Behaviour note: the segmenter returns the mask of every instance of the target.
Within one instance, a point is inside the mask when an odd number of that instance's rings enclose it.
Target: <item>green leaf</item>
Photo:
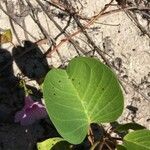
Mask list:
[[[61,149],[66,150],[70,150],[71,149],[69,143],[68,143],[62,138],[57,137],[55,138],[51,138],[46,140],[42,142],[38,142],[37,145],[38,150],[60,150]]]
[[[127,149],[128,150],[150,150],[150,130],[145,129],[143,130],[139,130],[132,132],[128,134],[124,137],[124,144]]]
[[[52,69],[47,75],[44,81],[43,91],[45,102],[49,116],[58,131],[63,138],[69,142],[74,144],[78,144],[82,142],[86,136],[88,130],[91,123],[101,123],[110,122],[116,120],[121,114],[123,110],[123,95],[120,86],[114,73],[106,66],[99,61],[93,58],[83,57],[79,57],[71,60],[66,70],[60,69]]]
[[[123,145],[117,145],[117,150],[126,150],[126,147]]]
[[[135,123],[127,123],[125,124],[119,124],[117,128],[115,129],[119,132],[128,132],[129,129],[136,130],[146,129],[145,128],[145,127],[139,124]]]

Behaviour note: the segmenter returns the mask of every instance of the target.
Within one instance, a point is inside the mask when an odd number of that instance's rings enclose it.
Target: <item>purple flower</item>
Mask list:
[[[47,115],[47,113],[44,105],[40,102],[34,102],[30,96],[26,96],[28,97],[25,97],[25,105],[22,109],[21,111],[16,112],[15,117],[15,122],[20,122],[21,125],[29,125],[33,123],[37,120],[39,120],[46,117]]]

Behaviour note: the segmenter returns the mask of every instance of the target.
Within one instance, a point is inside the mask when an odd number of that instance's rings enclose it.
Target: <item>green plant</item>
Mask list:
[[[150,150],[150,131],[145,129],[146,130],[140,130],[132,132],[128,134],[124,137],[124,146],[125,146],[127,150],[134,150],[132,149],[141,150]]]
[[[122,114],[124,103],[123,98],[123,94],[116,76],[110,68],[109,68],[98,60],[93,58],[83,57],[78,57],[71,60],[67,68],[65,69],[52,69],[47,75],[44,81],[43,89],[43,93],[47,110],[50,118],[59,133],[63,138],[65,140],[72,144],[80,144],[85,138],[87,134],[91,135],[91,129],[90,125],[93,123],[101,124],[102,123],[108,123],[114,121]],[[130,139],[130,136],[125,137],[125,145],[119,146],[125,148],[130,149],[128,139]],[[89,140],[94,148],[94,140],[89,136]],[[145,132],[149,134],[148,130],[144,130]],[[130,128],[126,127],[126,131]],[[138,125],[138,129],[140,128]]]

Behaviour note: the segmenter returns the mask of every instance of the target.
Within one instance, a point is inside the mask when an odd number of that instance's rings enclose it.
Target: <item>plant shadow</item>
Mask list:
[[[13,112],[20,108],[23,104],[24,91],[23,89],[19,87],[19,81],[20,79],[14,76],[13,67],[12,68],[13,63],[13,59],[10,53],[10,52],[5,49],[0,49],[0,123],[5,122],[13,122]]]
[[[21,110],[24,106],[25,92],[24,88],[20,85],[20,81],[23,80],[22,76],[16,76],[14,75],[13,62],[15,60],[21,72],[24,76],[28,76],[30,79],[35,80],[39,83],[42,82],[40,78],[44,79],[44,77],[49,69],[48,66],[47,61],[42,58],[42,53],[37,47],[37,46],[28,41],[29,42],[25,42],[25,47],[18,46],[17,48],[13,48],[13,54],[12,54],[6,49],[4,49],[0,48],[0,137],[4,137],[0,141],[0,149],[18,149],[17,146],[22,145],[22,149],[27,149],[28,145],[35,146],[37,141],[42,138],[46,138],[54,135],[58,135],[54,127],[51,127],[50,124],[49,118],[44,119],[38,121],[30,126],[25,126],[27,127],[22,126],[18,123],[14,123],[14,118],[17,111]],[[39,130],[39,134],[34,135],[29,138],[31,138],[31,142],[27,144],[26,139],[27,141],[28,137],[27,134],[24,137],[24,142],[23,139],[17,140],[19,132],[23,137],[23,131],[27,128],[31,128],[30,132],[27,133],[31,134],[34,130],[38,130],[38,126],[40,128]],[[34,87],[26,84],[26,87],[30,90],[32,94],[30,94],[32,97],[36,99],[36,101],[41,99],[42,95],[41,91]],[[31,53],[24,55],[21,56],[23,57],[18,57],[17,53],[19,50],[19,54],[25,50],[31,47],[31,46],[35,46]],[[38,60],[34,61],[35,57],[34,56],[37,52],[38,54]],[[48,134],[46,130],[49,130],[49,131],[53,130],[53,135],[50,133]],[[32,69],[32,66],[37,67],[36,70]],[[12,145],[8,142],[12,140]],[[28,70],[28,66],[29,68],[29,73]],[[24,57],[26,57],[26,61]],[[44,120],[48,120],[47,122]],[[45,128],[46,125],[46,129]]]
[[[33,80],[36,80],[38,84],[41,84],[43,81],[45,76],[49,70],[48,62],[47,61],[45,57],[44,57],[42,52],[38,46],[38,45],[30,41],[25,41],[24,44],[24,46],[18,46],[13,48],[12,53],[14,59],[17,65],[23,74],[29,78]]]
[[[20,82],[22,79],[14,75],[13,66],[13,58],[10,52],[5,49],[0,48],[0,123],[13,123],[14,121],[14,116],[15,112],[21,109],[24,105],[24,101],[25,93],[24,88],[20,86]],[[41,99],[43,94],[34,87],[27,85],[26,85],[28,89],[32,91],[32,96],[36,97],[39,99]]]

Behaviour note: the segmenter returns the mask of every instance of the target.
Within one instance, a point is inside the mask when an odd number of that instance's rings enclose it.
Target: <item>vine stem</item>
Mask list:
[[[91,127],[90,125],[88,132],[88,139],[91,145],[91,147],[94,143],[94,135]]]

